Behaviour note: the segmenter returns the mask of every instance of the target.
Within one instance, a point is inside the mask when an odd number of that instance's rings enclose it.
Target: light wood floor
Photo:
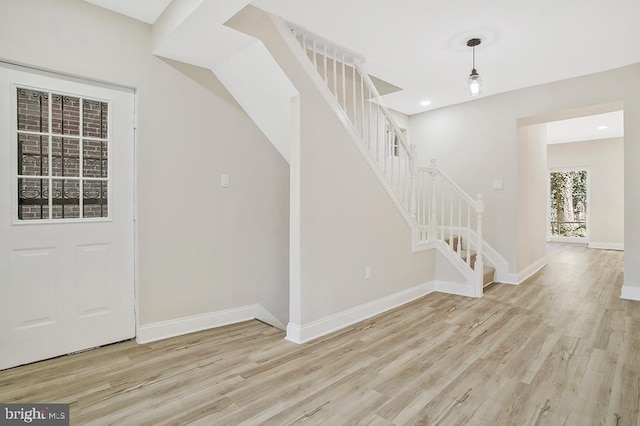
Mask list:
[[[72,424],[158,425],[163,424],[232,425],[239,424],[341,424],[546,425],[638,425],[640,393],[640,302],[621,301],[622,253],[571,247],[556,247],[550,254],[550,264],[538,274],[520,286],[492,285],[480,300],[436,293],[320,340],[300,346],[284,341],[282,332],[256,321],[248,322],[145,345],[128,342],[0,372],[0,402],[70,402]]]

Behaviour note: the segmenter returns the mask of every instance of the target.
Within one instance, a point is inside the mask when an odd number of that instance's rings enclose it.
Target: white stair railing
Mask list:
[[[482,217],[484,210],[484,203],[480,195],[475,199],[468,195],[450,178],[441,171],[432,159],[430,167],[415,167],[415,151],[407,142],[403,131],[396,123],[370,78],[360,65],[358,56],[338,47],[302,29],[289,24],[289,29],[335,99],[344,117],[350,124],[386,182],[411,218],[418,246],[441,241],[472,273],[477,296],[482,295],[483,269],[484,263],[482,229]]]
[[[407,142],[402,129],[398,126],[367,73],[363,71],[355,54],[339,48],[302,29],[289,25],[291,32],[326,84],[352,127],[360,138],[363,145],[392,189],[402,205],[413,218],[415,214],[414,207],[415,201],[413,197],[415,170],[414,152]]]
[[[436,161],[432,159],[430,167],[418,167],[416,183],[416,221],[418,229],[418,243],[428,243],[438,240],[447,245],[451,251],[458,255],[467,266],[473,269],[481,283],[484,263],[482,231],[482,216],[484,212],[484,202],[480,194],[474,199],[467,194],[450,178],[437,167]],[[472,248],[475,252],[475,261],[472,265],[473,256]]]

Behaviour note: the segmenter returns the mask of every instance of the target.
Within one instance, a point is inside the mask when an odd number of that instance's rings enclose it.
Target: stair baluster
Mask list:
[[[471,252],[470,254],[471,247],[470,243],[471,239],[470,232],[471,226],[470,228],[471,220],[471,205],[467,205],[467,225],[466,229],[467,239],[467,243],[466,264],[471,267]]]
[[[457,248],[457,252],[458,256],[461,256],[462,248],[462,231],[461,233],[462,227],[462,199],[458,197],[458,218],[457,235],[458,241]]]
[[[429,171],[429,175],[431,176],[430,182],[431,204],[431,213],[429,223],[429,241],[431,242],[437,240],[437,209],[436,207],[437,203],[437,199],[435,187],[436,176],[435,159],[431,161],[432,166]]]
[[[482,293],[482,288],[484,277],[483,245],[482,228],[482,218],[484,211],[484,202],[481,194],[478,194],[476,198],[477,226],[476,258],[474,270],[477,275],[476,278],[476,283],[481,287],[476,289],[476,296],[480,296]]]

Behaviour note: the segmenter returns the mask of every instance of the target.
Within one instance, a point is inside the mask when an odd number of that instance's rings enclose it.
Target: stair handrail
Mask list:
[[[477,199],[475,199],[464,191],[459,185],[438,167],[436,159],[430,159],[430,166],[418,166],[418,168],[416,169],[438,175],[452,187],[457,194],[461,197],[469,204],[473,207],[475,212],[478,213],[481,206]],[[481,198],[480,194],[477,195]]]
[[[403,134],[385,103],[367,72],[362,67],[358,60],[354,57],[354,66],[358,71],[371,93],[373,93],[376,102],[382,110],[385,117],[391,125],[395,135],[398,137],[400,143],[404,148],[409,159],[409,163],[411,182],[410,198],[408,208],[410,215],[415,223],[416,216],[416,193],[415,180],[417,172],[417,166],[416,155],[414,146],[408,144]]]
[[[312,48],[315,52],[326,56],[331,50],[334,54],[329,56],[336,60],[340,60],[335,53],[339,52],[343,62],[346,58],[350,63],[358,72],[365,82],[367,87],[374,96],[375,101],[380,107],[403,147],[407,152],[408,156],[413,160],[415,156],[413,150],[406,140],[396,121],[393,117],[376,87],[366,71],[363,68],[361,64],[364,58],[345,48],[337,45],[297,25],[287,22],[288,25],[294,36],[300,35],[305,40],[310,37],[314,42],[312,46],[302,46],[305,48]]]
[[[399,138],[400,142],[407,151],[410,158],[413,159],[415,155],[412,148],[408,143],[388,108],[382,97],[379,93],[373,82],[370,78],[368,73],[364,70],[358,60],[354,57],[354,65],[367,85],[369,89],[374,95],[376,101],[383,111],[385,116],[391,124],[394,131]]]
[[[484,201],[480,193],[474,198],[468,194],[444,172],[438,168],[436,160],[431,158],[430,166],[417,168],[418,175],[427,174],[431,176],[426,191],[421,195],[423,200],[430,195],[428,229],[427,238],[421,240],[427,243],[439,240],[443,242],[458,256],[463,253],[461,239],[473,242],[476,254],[475,263],[471,265],[469,261],[471,248],[467,243],[466,252],[466,263],[473,271],[474,294],[479,297],[482,293],[482,289],[484,265],[484,255],[482,225],[484,210]],[[449,231],[447,236],[445,229],[446,216],[441,218],[440,229],[438,233],[438,213],[439,207],[436,195],[436,176],[443,184],[442,189],[447,188],[448,192],[455,194],[460,203],[465,203],[475,214],[476,224],[475,237],[470,233],[471,227],[471,217],[467,217],[465,221],[467,228],[466,236],[460,227],[463,223],[462,214],[462,204],[458,204],[457,213],[458,225],[457,236],[454,232],[454,219],[452,210],[455,206],[450,195]],[[422,216],[422,223],[418,223],[418,227],[424,229],[426,217]],[[444,191],[441,200],[442,211],[441,215],[444,216]],[[422,214],[425,215],[423,207]]]
[[[388,184],[395,197],[394,202],[398,202],[410,226],[415,225],[416,204],[415,183],[417,175],[415,150],[407,141],[403,133],[367,72],[363,70],[361,63],[363,58],[312,33],[305,29],[286,22],[287,28],[296,44],[300,47],[315,69],[333,98],[337,101],[336,106],[340,109],[343,122],[349,125],[360,143],[357,148],[367,152],[372,166],[377,167],[378,177]],[[372,114],[375,114],[375,137],[372,133]],[[380,134],[378,129],[379,125],[383,126]],[[346,76],[348,71],[351,75],[350,79]]]

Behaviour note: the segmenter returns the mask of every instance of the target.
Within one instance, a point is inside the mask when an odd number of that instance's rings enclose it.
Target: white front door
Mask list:
[[[135,336],[134,281],[133,165],[134,159],[134,96],[132,91],[89,84],[0,64],[0,369],[6,368],[131,338]]]

